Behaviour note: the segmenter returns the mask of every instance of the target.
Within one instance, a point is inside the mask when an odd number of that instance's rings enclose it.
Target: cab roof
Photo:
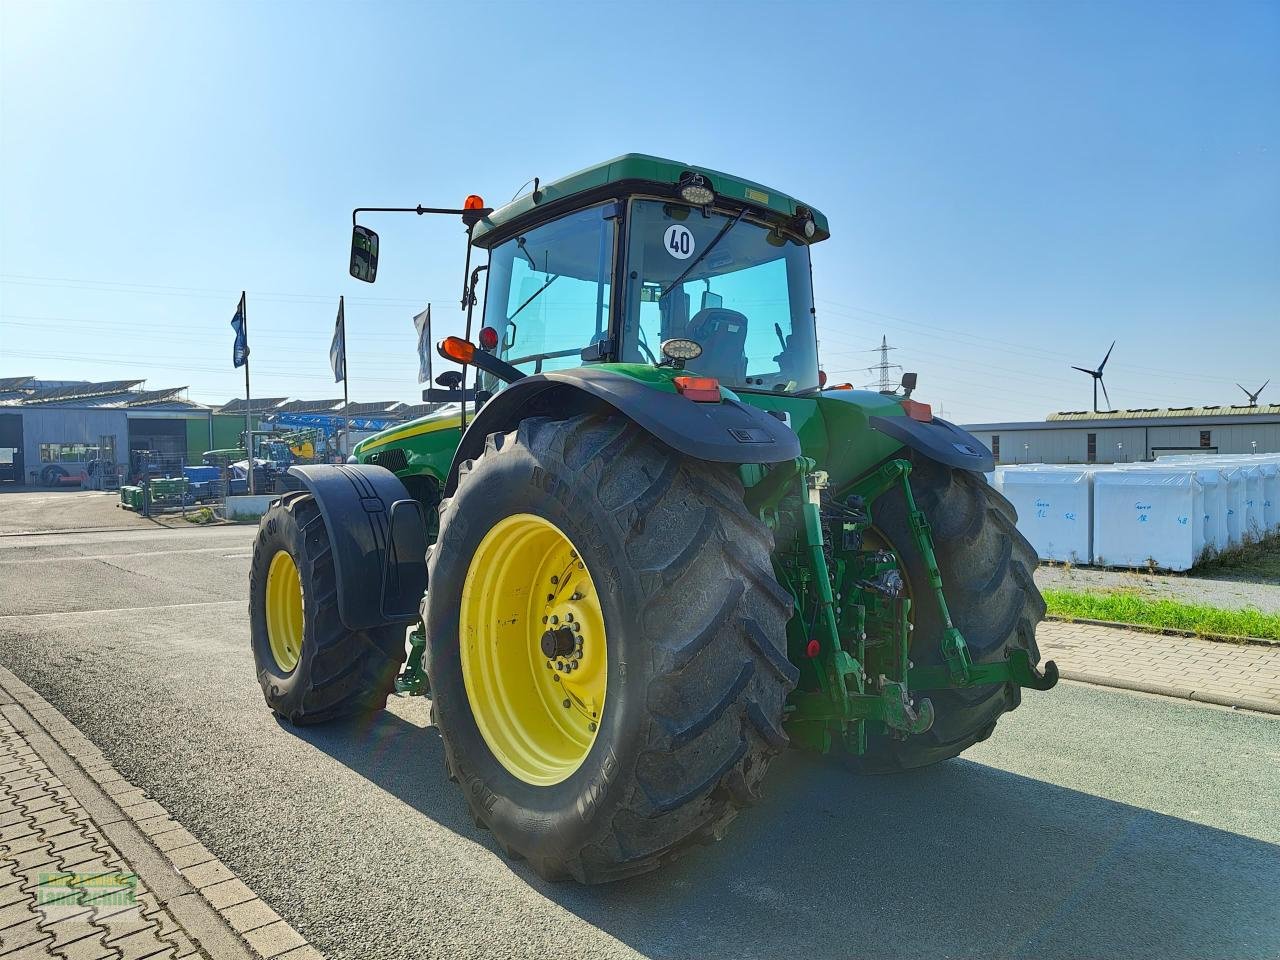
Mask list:
[[[696,172],[706,177],[717,195],[788,218],[796,216],[802,206],[812,213],[817,230],[812,242],[828,238],[829,232],[827,218],[813,207],[778,191],[757,183],[707,168],[644,154],[629,153],[581,170],[539,187],[538,193],[529,193],[494,211],[476,224],[472,240],[481,247],[488,247],[506,237],[513,226],[530,214],[551,207],[573,209],[573,198],[583,195],[607,193],[612,185],[625,185],[626,191],[641,190],[647,185],[657,186],[662,193],[674,193],[677,182],[685,172]]]

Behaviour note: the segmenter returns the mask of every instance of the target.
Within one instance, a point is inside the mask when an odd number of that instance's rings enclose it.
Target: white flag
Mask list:
[[[431,383],[432,379],[431,360],[431,309],[429,304],[424,311],[417,315],[413,319],[418,338],[419,373],[418,378],[418,383]]]
[[[343,298],[341,296],[339,305],[335,329],[330,349],[330,359],[336,383],[346,380],[345,333],[344,308]]]

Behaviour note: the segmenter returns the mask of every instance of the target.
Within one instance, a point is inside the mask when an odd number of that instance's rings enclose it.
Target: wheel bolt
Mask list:
[[[561,661],[557,660],[555,663],[555,669],[558,671],[563,672],[565,668],[565,664]]]
[[[548,669],[553,669],[554,665],[552,661],[549,660],[545,662]]]
[[[552,615],[550,618],[550,624],[558,624],[559,620],[557,615]]]
[[[571,701],[567,698],[562,702],[562,706],[567,709],[571,706]]]
[[[574,616],[572,612],[567,612],[565,618],[566,622],[572,623],[574,620]]]
[[[597,724],[593,721],[588,724],[589,731],[594,733],[597,729]]]
[[[543,625],[548,623],[548,619],[547,615],[542,617],[542,621]]]
[[[553,584],[559,584],[559,579],[558,575],[552,575],[549,581]]]
[[[570,671],[577,670],[579,666],[579,662],[575,659],[570,661],[568,666]]]

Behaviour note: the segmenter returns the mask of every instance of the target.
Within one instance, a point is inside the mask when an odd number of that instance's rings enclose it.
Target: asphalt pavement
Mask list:
[[[278,723],[264,707],[248,649],[246,595],[253,526],[166,530],[144,525],[131,530],[0,537],[0,661],[70,718],[135,785],[147,791],[320,950],[332,957],[742,958],[783,956],[1275,958],[1280,946],[1280,718],[1066,683],[1045,694],[1031,692],[991,739],[959,760],[895,777],[859,778],[831,760],[792,753],[774,764],[762,803],[738,819],[724,840],[648,877],[600,888],[545,883],[499,854],[442,772],[440,743],[421,700],[396,699],[377,717],[311,729]]]

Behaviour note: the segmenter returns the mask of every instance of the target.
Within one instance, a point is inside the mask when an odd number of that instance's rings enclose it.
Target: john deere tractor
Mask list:
[[[448,775],[502,848],[543,875],[599,883],[647,871],[720,834],[739,810],[759,797],[771,760],[788,746],[840,756],[860,772],[902,771],[949,759],[988,737],[1027,687],[1045,691],[1058,680],[1052,662],[1039,669],[1035,632],[1045,608],[1031,578],[1037,557],[1015,527],[1014,508],[983,479],[993,460],[981,443],[910,396],[914,378],[887,395],[827,384],[819,366],[808,247],[829,237],[827,219],[813,207],[752,181],[655,157],[629,154],[544,185],[497,210],[473,195],[461,208],[376,208],[459,218],[468,235],[462,301],[467,335],[440,340],[438,356],[457,363],[423,393],[440,411],[362,441],[348,465],[292,467],[305,487],[276,501],[262,520],[251,570],[252,648],[267,705],[298,725],[381,709],[392,692],[429,696]],[[353,212],[352,275],[371,282],[377,274],[378,235],[358,222]]]

